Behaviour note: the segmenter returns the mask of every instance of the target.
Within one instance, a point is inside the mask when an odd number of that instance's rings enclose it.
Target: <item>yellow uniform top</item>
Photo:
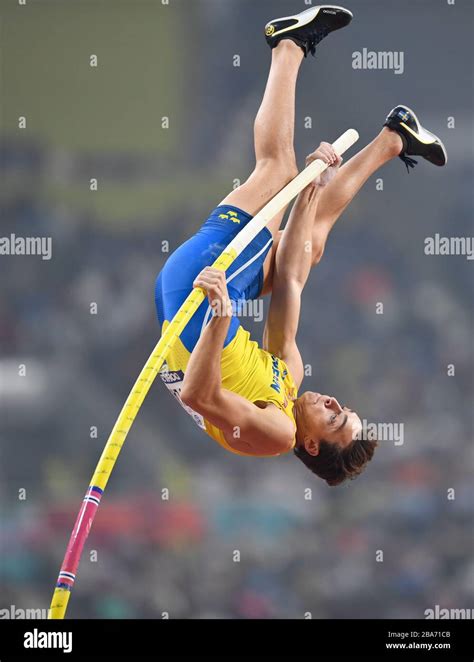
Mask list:
[[[251,340],[249,332],[240,326],[233,340],[222,350],[221,363],[222,387],[235,393],[252,402],[273,403],[289,417],[296,427],[295,419],[293,413],[294,401],[297,396],[297,387],[284,361],[259,347],[258,343]],[[187,412],[204,431],[227,450],[239,455],[250,455],[233,449],[226,441],[222,431],[182,402],[180,395],[188,362],[191,355],[179,338],[160,372],[161,379]],[[169,322],[164,321],[162,332],[166,330]],[[292,441],[294,446],[296,438]]]

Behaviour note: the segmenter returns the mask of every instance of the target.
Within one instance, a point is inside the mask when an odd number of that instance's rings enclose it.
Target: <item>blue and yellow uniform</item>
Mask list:
[[[234,206],[224,205],[216,208],[198,232],[175,251],[169,258],[157,278],[155,290],[155,299],[159,321],[164,330],[192,289],[194,279],[206,266],[210,266],[240,230],[252,219],[251,215]],[[297,387],[286,365],[281,359],[262,349],[241,325],[237,317],[233,316],[224,344],[221,359],[222,386],[254,403],[272,403],[280,409],[295,423],[293,412],[293,403],[297,396]],[[160,374],[164,383],[200,427],[227,450],[242,455],[246,454],[234,449],[227,443],[222,432],[199,414],[183,404],[180,398],[180,394],[189,358],[203,330],[211,317],[211,310],[206,298],[185,329],[169,356]],[[265,227],[226,272],[227,288],[232,301],[238,305],[247,300],[255,299],[260,295],[263,285],[263,264],[272,244],[272,234]]]

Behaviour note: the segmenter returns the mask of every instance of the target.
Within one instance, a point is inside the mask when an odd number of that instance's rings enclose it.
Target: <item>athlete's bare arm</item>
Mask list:
[[[308,158],[308,162],[319,158],[331,165],[317,181],[310,185],[298,196],[289,218],[288,223],[282,235],[275,258],[272,295],[264,336],[264,348],[282,359],[287,365],[298,388],[303,380],[304,372],[302,359],[296,343],[296,339],[301,307],[301,296],[313,263],[313,244],[314,222],[323,188],[335,175],[342,159],[337,156],[330,144],[324,143]]]
[[[208,267],[195,279],[194,286],[205,289],[215,314],[203,332],[191,355],[187,368],[181,395],[183,402],[205,417],[208,421],[223,431],[227,443],[236,450],[253,455],[276,455],[288,451],[293,446],[295,430],[291,420],[275,406],[270,403],[264,410],[237,394],[223,388],[221,384],[221,354],[230,323],[232,312],[231,302],[228,296],[224,272]]]

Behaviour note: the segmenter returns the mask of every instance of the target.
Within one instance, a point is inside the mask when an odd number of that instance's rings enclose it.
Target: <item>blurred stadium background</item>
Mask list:
[[[425,257],[424,238],[434,235],[472,236],[472,61],[466,56],[473,26],[471,1],[348,2],[356,16],[351,28],[331,36],[303,68],[298,93],[296,144],[300,160],[322,140],[332,140],[351,125],[360,131],[362,144],[372,137],[393,105],[407,102],[444,139],[451,161],[443,171],[422,163],[409,176],[398,159],[383,170],[384,191],[377,191],[373,177],[339,223],[305,293],[300,338],[304,358],[314,369],[303,385],[335,394],[371,420],[404,423],[405,445],[383,443],[365,476],[341,489],[329,489],[294,458],[258,460],[233,457],[200,432],[156,381],[120,456],[87,544],[68,614],[72,617],[128,617],[240,618],[367,617],[422,618],[427,607],[472,607],[473,582],[472,382],[473,366],[472,265],[465,257]],[[159,335],[153,300],[154,279],[166,259],[161,242],[169,242],[171,252],[195,230],[238,179],[244,180],[253,165],[251,125],[262,94],[270,57],[261,28],[271,18],[308,8],[301,0],[172,0],[165,6],[159,0],[27,1],[27,5],[1,0],[1,235],[52,237],[53,259],[1,256],[0,343],[1,456],[0,461],[0,608],[47,608],[80,501],[120,408]],[[405,72],[352,70],[352,52],[364,49],[405,51]],[[89,191],[89,179],[98,178],[98,192]],[[27,128],[18,129],[18,116],[27,116]],[[374,314],[377,301],[384,302],[384,315]],[[260,337],[264,327],[244,321]],[[89,67],[90,54],[98,55],[98,68]],[[233,550],[241,550],[241,563],[232,562]],[[90,315],[90,302],[97,302],[98,315]],[[26,364],[26,377],[18,376],[18,365]],[[447,364],[455,364],[455,376],[447,376]],[[233,67],[233,55],[241,56],[241,67]],[[384,552],[384,562],[376,562],[377,549]],[[169,129],[162,129],[162,117],[169,117]]]

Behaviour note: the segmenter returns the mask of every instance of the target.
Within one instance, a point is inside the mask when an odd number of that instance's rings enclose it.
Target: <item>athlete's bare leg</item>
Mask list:
[[[312,240],[313,250],[313,266],[319,262],[322,256],[328,235],[337,220],[364,184],[379,168],[392,159],[399,155],[402,148],[402,143],[400,135],[384,127],[380,134],[367,146],[343,165],[334,179],[322,192],[313,228]],[[283,229],[275,239],[273,247],[264,264],[264,286],[262,294],[271,293],[275,259]]]
[[[342,166],[337,176],[322,192],[319,206],[313,229],[313,264],[318,262],[323,252],[327,237],[335,223],[368,179],[380,168],[386,163],[399,155],[403,145],[401,138],[398,134],[385,127],[374,140]]]
[[[291,40],[283,40],[272,52],[272,62],[264,97],[255,121],[254,134],[256,165],[254,170],[246,182],[227,196],[221,204],[234,205],[254,216],[290,181],[298,174],[294,149],[295,99],[297,77],[303,57],[303,50]],[[269,223],[268,228],[276,238],[284,214],[283,210]]]

